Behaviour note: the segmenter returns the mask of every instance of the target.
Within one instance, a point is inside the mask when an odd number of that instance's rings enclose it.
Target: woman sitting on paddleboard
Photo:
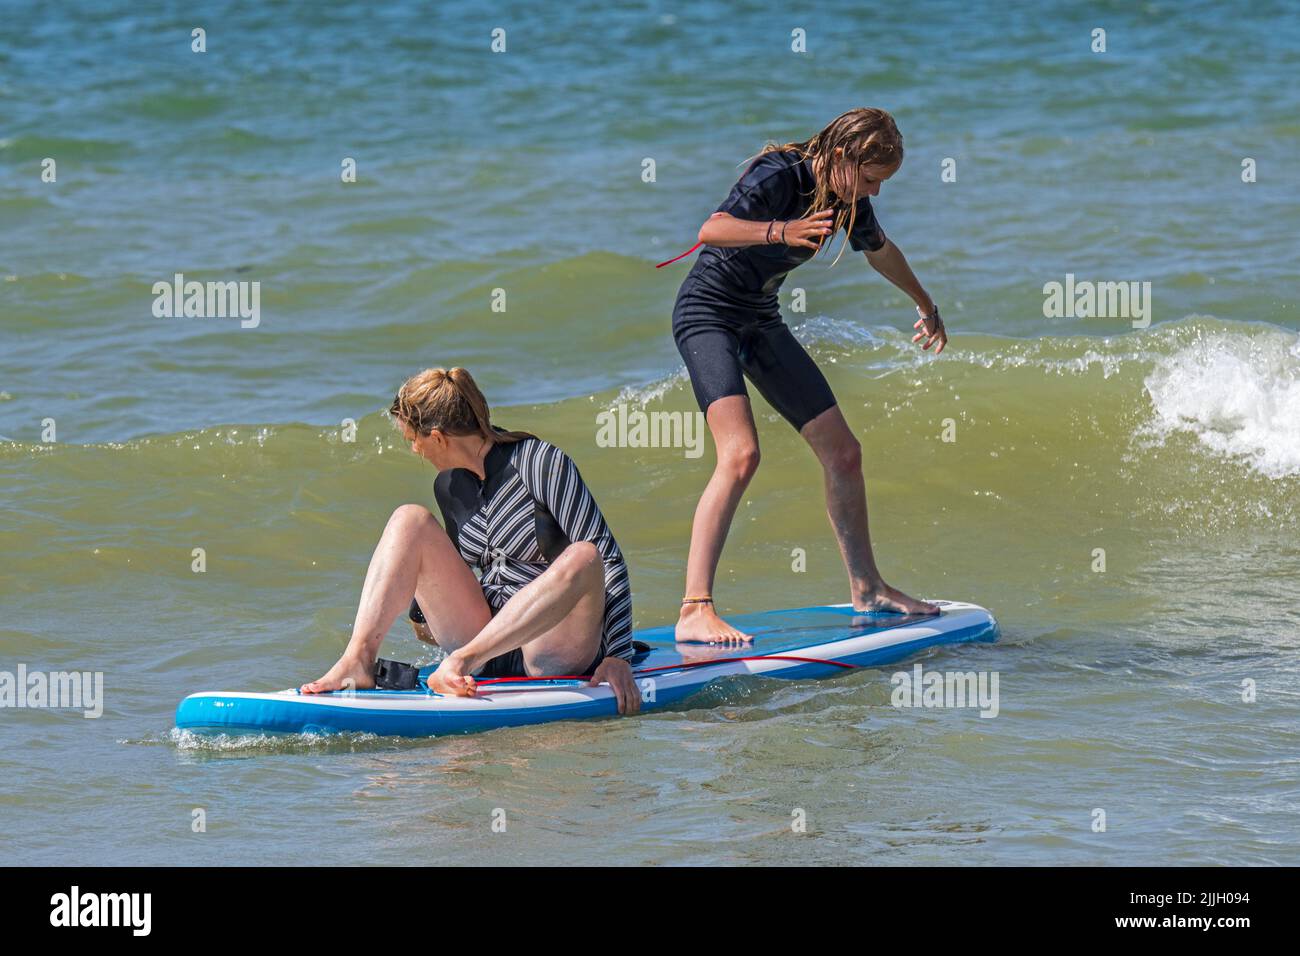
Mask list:
[[[938,608],[886,585],[876,566],[870,543],[860,446],[845,420],[824,375],[781,319],[777,294],[787,273],[812,257],[842,228],[852,249],[863,251],[869,264],[917,303],[916,341],[941,353],[948,339],[937,308],[899,251],[880,230],[869,200],[898,169],[904,156],[901,136],[892,117],[882,110],[862,108],[843,113],[807,142],[768,145],[732,189],[728,198],[702,226],[698,238],[705,247],[678,292],[673,317],[673,334],[717,446],[717,465],[695,511],[686,577],[686,593],[676,631],[678,640],[713,642],[749,640],[715,613],[712,596],[714,577],[731,520],[760,459],[758,440],[744,378],[807,440],[823,466],[829,517],[848,571],[853,605],[856,609],[938,614]]]
[[[623,555],[573,461],[560,449],[527,433],[494,428],[485,399],[466,369],[424,370],[403,384],[390,409],[412,450],[439,470],[434,488],[443,526],[422,505],[404,504],[392,514],[371,559],[350,641],[340,661],[323,677],[300,688],[305,693],[372,687],[379,646],[393,621],[409,604],[419,637],[449,652],[426,683],[435,692],[465,696],[475,693],[475,677],[590,675],[591,684],[610,683],[622,714],[638,711],[641,697],[628,664],[633,654],[630,583]]]

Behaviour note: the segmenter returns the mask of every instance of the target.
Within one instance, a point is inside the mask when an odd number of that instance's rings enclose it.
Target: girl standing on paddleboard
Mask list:
[[[853,605],[856,609],[938,614],[938,608],[887,586],[876,567],[870,543],[860,445],[842,415],[826,378],[781,319],[777,293],[788,272],[811,258],[842,228],[852,249],[863,251],[870,265],[915,301],[919,316],[913,341],[941,353],[948,339],[936,305],[876,221],[870,200],[901,165],[904,147],[894,119],[882,109],[859,108],[843,113],[805,143],[769,144],[730,191],[728,198],[700,229],[701,254],[680,288],[673,313],[673,334],[716,445],[717,465],[695,511],[682,610],[676,629],[677,640],[715,643],[750,639],[716,615],[712,595],[715,573],[731,520],[759,461],[758,439],[744,378],[806,439],[822,464],[829,517],[848,571]]]

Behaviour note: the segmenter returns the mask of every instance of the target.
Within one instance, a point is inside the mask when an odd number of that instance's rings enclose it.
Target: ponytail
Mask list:
[[[408,379],[400,388],[389,410],[391,416],[409,425],[419,434],[427,435],[436,430],[455,436],[478,435],[494,442],[513,442],[536,437],[527,432],[499,430],[491,424],[489,408],[485,398],[469,372],[460,366],[450,369],[430,368]]]

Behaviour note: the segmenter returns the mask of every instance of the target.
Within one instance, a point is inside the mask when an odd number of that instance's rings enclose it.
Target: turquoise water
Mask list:
[[[309,862],[409,862],[413,841],[429,862],[1296,863],[1297,646],[1300,642],[1300,319],[1296,312],[1300,16],[1293,4],[823,4],[805,11],[770,3],[344,6],[288,3],[134,4],[4,5],[0,25],[0,408],[0,668],[102,670],[105,714],[0,709],[4,862]],[[808,310],[788,317],[826,372],[866,450],[873,533],[886,576],[905,590],[989,606],[1004,628],[1000,644],[939,651],[925,665],[1001,674],[1001,715],[893,709],[887,670],[816,683],[728,685],[684,710],[627,721],[554,725],[437,741],[199,741],[170,732],[175,702],[200,688],[277,689],[319,675],[345,641],[369,550],[394,506],[431,499],[431,473],[411,458],[380,413],[405,375],[431,364],[469,366],[506,425],[531,428],[573,453],[632,563],[638,627],[669,622],[678,602],[691,511],[712,461],[666,450],[599,448],[592,416],[613,404],[684,412],[694,407],[668,327],[684,264],[652,268],[694,244],[699,225],[765,140],[805,139],[842,110],[866,104],[892,110],[909,157],[875,203],[881,223],[942,307],[953,342],[937,361],[907,344],[911,305],[853,254],[810,262],[786,283],[807,290]],[[723,556],[718,597],[732,613],[845,600],[811,454],[756,397],[764,460]],[[180,272],[188,279],[260,282],[261,321],[155,317],[152,286]],[[1045,317],[1043,286],[1069,274],[1082,280],[1151,282],[1152,319]],[[397,627],[385,653],[411,661],[424,649]],[[194,807],[209,810],[208,833],[190,832]],[[790,832],[793,808],[807,810],[809,833]],[[489,830],[496,807],[512,819],[507,835]],[[791,30],[806,30],[808,53],[790,53]],[[190,52],[192,28],[207,30],[207,53]],[[937,440],[945,418],[958,423],[955,445]],[[490,53],[492,29],[506,30],[506,53]],[[1095,27],[1107,30],[1107,52],[1089,51]],[[209,555],[205,574],[190,571],[194,547]],[[345,418],[359,422],[355,444],[339,438]]]

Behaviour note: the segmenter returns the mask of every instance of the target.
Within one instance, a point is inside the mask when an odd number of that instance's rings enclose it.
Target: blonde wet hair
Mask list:
[[[854,108],[835,118],[813,137],[805,141],[779,144],[770,141],[757,156],[776,151],[793,150],[810,163],[816,183],[807,207],[799,216],[831,207],[834,211],[831,237],[842,228],[850,234],[855,226],[857,197],[838,197],[833,205],[830,201],[831,190],[830,175],[832,164],[850,165],[855,168],[867,165],[893,169],[901,164],[903,157],[903,141],[894,119],[887,111],[874,108]],[[848,243],[844,243],[832,264],[838,261]],[[836,150],[843,150],[840,159],[835,158]]]
[[[434,429],[447,435],[462,436],[478,435],[495,442],[512,442],[535,437],[527,432],[498,430],[491,423],[488,403],[470,373],[464,367],[429,368],[407,379],[398,391],[389,411],[390,415],[409,426],[417,433],[428,436]]]

